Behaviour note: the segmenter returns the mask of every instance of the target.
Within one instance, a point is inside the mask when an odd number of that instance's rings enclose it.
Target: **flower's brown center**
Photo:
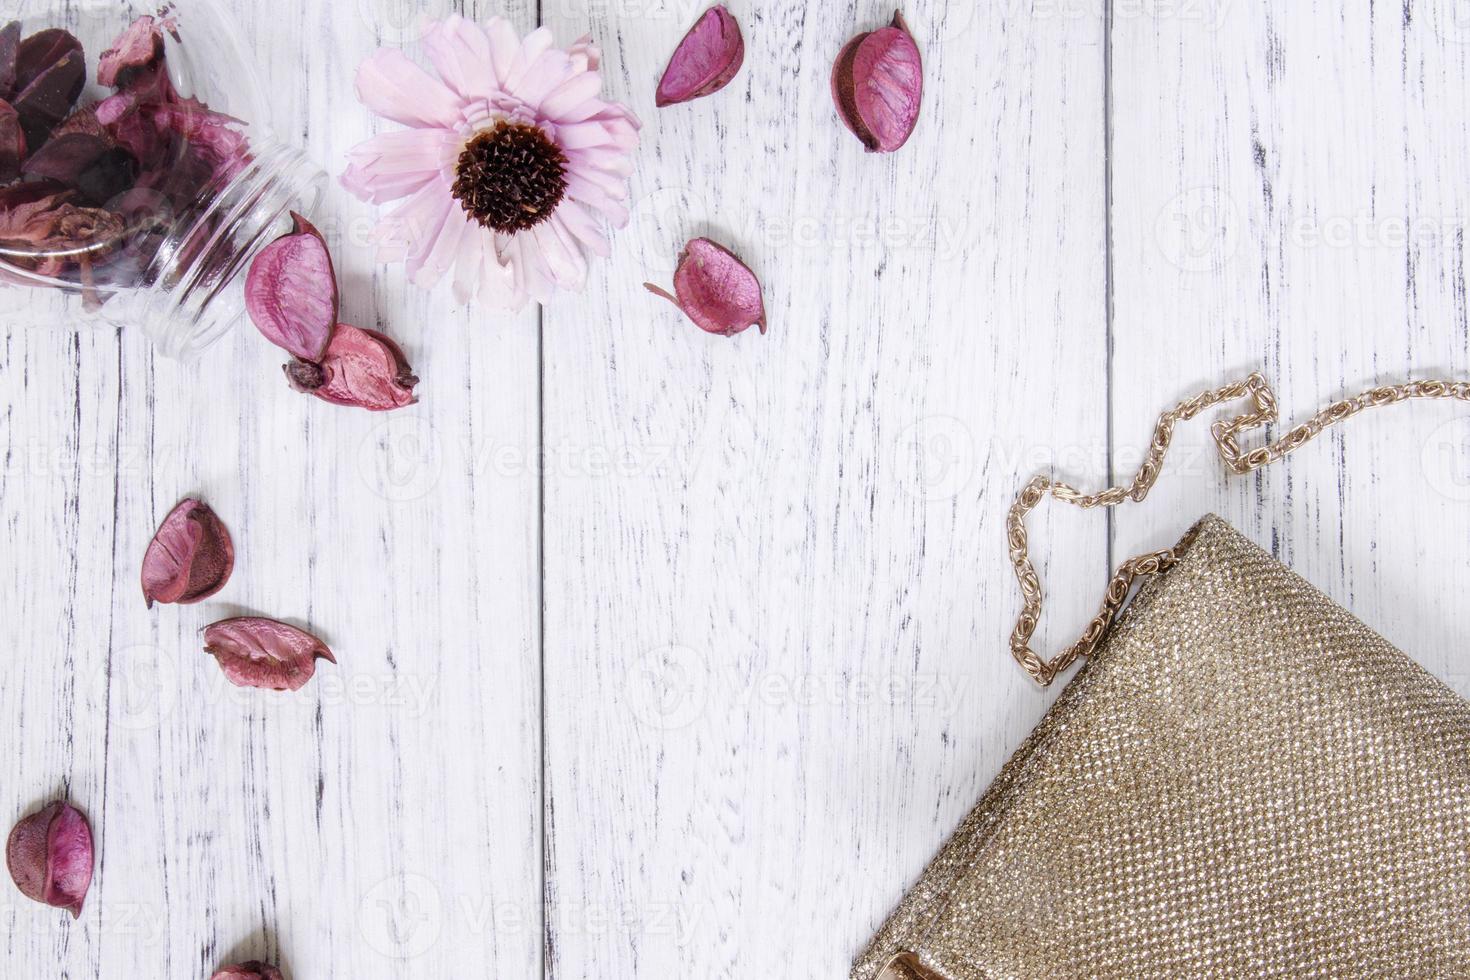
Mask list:
[[[504,233],[515,233],[534,227],[549,217],[561,202],[567,187],[567,158],[559,147],[537,126],[501,121],[492,128],[480,132],[467,143],[459,159],[452,193],[469,215],[483,226]]]

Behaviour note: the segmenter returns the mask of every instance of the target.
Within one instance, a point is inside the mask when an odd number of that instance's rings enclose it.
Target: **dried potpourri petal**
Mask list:
[[[30,146],[39,147],[56,127],[69,116],[86,83],[86,67],[82,45],[74,36],[62,29],[44,30],[23,40],[18,45],[16,61],[15,95],[10,101],[19,114]]]
[[[150,543],[143,560],[141,576],[142,591],[149,608],[156,602],[188,604],[198,602],[219,592],[230,578],[234,564],[233,542],[227,528],[214,512],[203,502],[190,498],[182,501],[167,515]]]
[[[903,146],[915,128],[920,110],[923,90],[922,59],[916,44],[900,13],[896,11],[891,26],[854,37],[841,51],[834,66],[831,82],[834,101],[841,119],[871,152],[892,152]]]
[[[163,34],[161,23],[151,15],[145,15],[135,19],[100,57],[98,71],[98,83],[104,86],[124,89],[137,80],[141,73],[151,72],[160,67],[164,59]]]
[[[108,205],[135,185],[138,171],[137,161],[129,151],[114,145],[106,135],[98,136],[86,130],[85,120],[80,120],[75,131],[65,133],[59,131],[27,159],[22,169],[25,176],[57,181],[78,191],[78,204],[97,207]]]
[[[372,411],[389,411],[417,403],[414,389],[418,381],[400,347],[389,338],[378,332],[342,323],[337,326],[320,365],[297,358],[284,368],[288,381],[293,389],[338,405],[359,407]]]
[[[18,66],[18,49],[22,35],[22,28],[18,20],[7,24],[4,28],[0,28],[0,96],[8,101],[15,93],[15,84]]]
[[[707,238],[697,238],[688,243],[681,254],[674,276],[675,295],[647,282],[645,288],[675,304],[698,326],[707,332],[723,336],[734,336],[757,324],[762,334],[768,330],[760,283],[755,274],[733,253]]]
[[[205,651],[215,657],[228,680],[236,686],[295,692],[312,678],[318,658],[335,664],[336,660],[329,648],[318,638],[305,631],[278,621],[262,617],[240,617],[211,624],[204,631]]]
[[[259,961],[249,961],[241,964],[225,966],[214,973],[210,980],[284,980],[284,976],[279,969],[272,965]]]
[[[743,64],[745,52],[744,39],[738,22],[723,5],[717,5],[704,13],[678,45],[658,85],[655,105],[662,107],[710,95],[725,87],[736,75]]]
[[[57,801],[22,819],[13,829],[8,839],[6,854],[9,871],[18,889],[32,900],[71,912],[74,919],[79,915],[93,875],[94,853],[91,829],[84,815],[65,802]]]
[[[27,143],[18,112],[7,102],[0,98],[0,183],[9,183],[20,176],[22,166],[26,158]]]
[[[245,289],[246,308],[253,322],[267,339],[302,360],[319,363],[324,357],[338,320],[339,294],[334,268],[328,246],[318,230],[302,216],[293,212],[294,231],[264,248],[253,262],[248,274]]]

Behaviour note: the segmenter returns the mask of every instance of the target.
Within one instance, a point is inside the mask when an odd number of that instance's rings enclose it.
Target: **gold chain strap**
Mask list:
[[[1008,513],[1007,526],[1010,559],[1023,597],[1023,607],[1010,641],[1012,656],[1041,686],[1048,686],[1079,659],[1093,653],[1124,605],[1134,581],[1169,570],[1179,560],[1173,548],[1139,556],[1124,563],[1111,580],[1101,610],[1078,642],[1047,662],[1029,647],[1043,609],[1043,589],[1030,556],[1024,517],[1047,496],[1082,508],[1113,507],[1128,501],[1142,502],[1157,481],[1178,423],[1190,420],[1212,406],[1250,396],[1252,410],[1233,419],[1215,421],[1211,430],[1220,455],[1231,472],[1243,475],[1285,457],[1329,428],[1366,410],[1412,399],[1453,399],[1470,402],[1470,382],[1415,381],[1395,386],[1380,386],[1331,405],[1274,442],[1245,453],[1239,446],[1239,435],[1277,422],[1277,397],[1261,374],[1253,372],[1247,379],[1202,393],[1161,414],[1147,456],[1131,483],[1087,495],[1064,483],[1039,475],[1025,486]]]

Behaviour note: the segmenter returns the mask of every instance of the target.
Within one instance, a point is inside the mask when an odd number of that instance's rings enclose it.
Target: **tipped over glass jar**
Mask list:
[[[58,290],[67,295],[68,312],[146,331],[163,354],[184,359],[199,353],[243,318],[243,274],[257,251],[291,228],[290,211],[310,214],[325,187],[325,174],[300,152],[275,140],[267,128],[259,84],[234,27],[213,0],[180,0],[152,14],[136,16],[117,0],[44,0],[19,4],[19,20],[0,24],[0,280],[12,286]]]

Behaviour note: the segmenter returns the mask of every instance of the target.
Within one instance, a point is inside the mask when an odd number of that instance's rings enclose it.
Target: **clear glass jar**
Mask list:
[[[0,279],[14,285],[63,291],[69,312],[146,331],[163,354],[186,359],[205,349],[244,317],[243,274],[258,250],[290,229],[289,211],[311,214],[325,187],[326,175],[300,152],[272,138],[257,76],[236,28],[214,0],[180,0],[142,20],[118,0],[42,0],[18,5],[20,20],[0,33],[0,259]]]

